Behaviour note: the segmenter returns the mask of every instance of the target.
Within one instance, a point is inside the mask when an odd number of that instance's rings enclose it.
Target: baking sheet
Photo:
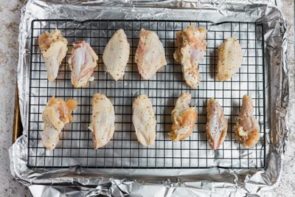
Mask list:
[[[198,8],[191,9],[197,4],[179,4],[171,1],[162,2],[161,7],[175,7],[179,9],[155,8],[146,8],[154,6],[145,4],[145,9],[139,6],[129,7],[131,2],[123,4],[124,7],[104,6],[103,3],[79,6],[79,2],[72,6],[61,3],[56,4],[40,1],[32,1],[27,4],[22,17],[20,40],[20,58],[18,70],[18,79],[22,120],[24,127],[24,135],[14,144],[10,150],[12,174],[25,184],[55,184],[76,183],[84,185],[99,185],[98,188],[109,188],[108,193],[118,192],[117,194],[142,192],[151,187],[163,192],[163,196],[170,192],[176,194],[180,191],[190,191],[196,194],[201,190],[213,194],[217,191],[225,194],[236,193],[259,193],[262,189],[275,184],[280,176],[282,156],[287,134],[287,127],[285,118],[288,101],[288,84],[287,77],[285,23],[280,12],[277,8],[265,5],[223,4],[221,9],[209,4],[198,4]],[[28,89],[29,85],[28,70],[28,55],[26,51],[28,46],[32,19],[44,19],[53,18],[81,20],[106,18],[111,19],[138,19],[157,20],[161,19],[180,20],[207,20],[214,24],[222,22],[234,21],[241,22],[257,22],[262,23],[264,28],[265,56],[265,67],[267,74],[266,92],[270,95],[266,98],[267,114],[271,115],[266,120],[270,125],[271,138],[266,138],[266,143],[270,145],[267,162],[265,170],[248,169],[244,170],[235,170],[219,168],[205,169],[179,169],[171,171],[167,169],[155,174],[155,170],[129,169],[114,169],[110,170],[100,169],[88,169],[77,167],[66,169],[31,169],[27,167],[28,157],[27,153],[28,115]],[[278,80],[272,80],[268,83],[269,78]],[[102,190],[93,189],[97,192]],[[174,15],[169,14],[173,11]],[[113,190],[110,188],[118,188]]]

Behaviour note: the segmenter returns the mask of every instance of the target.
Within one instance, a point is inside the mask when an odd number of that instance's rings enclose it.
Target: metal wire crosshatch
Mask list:
[[[29,98],[28,167],[40,167],[44,168],[61,167],[67,167],[77,165],[84,167],[99,168],[207,168],[211,167],[238,168],[264,168],[266,156],[265,94],[265,71],[263,61],[263,28],[261,24],[254,23],[234,22],[215,24],[204,21],[185,21],[111,20],[92,20],[81,22],[69,20],[34,20],[31,27],[30,48],[30,61]],[[84,39],[89,42],[100,58],[98,68],[94,74],[95,80],[86,88],[76,89],[72,87],[70,77],[71,73],[67,65],[68,54],[62,64],[58,76],[54,82],[48,82],[46,68],[38,46],[37,39],[40,34],[55,29],[59,29],[68,40],[70,49],[72,41]],[[207,31],[207,49],[205,58],[200,64],[200,71],[201,81],[198,89],[192,90],[183,81],[181,67],[173,59],[176,32],[190,24],[206,27]],[[67,125],[62,132],[59,144],[53,151],[46,151],[40,142],[43,127],[42,118],[42,112],[47,102],[51,96],[67,99],[72,98],[76,99],[80,105],[73,114],[74,118],[73,122]],[[142,80],[134,63],[134,55],[137,45],[140,28],[156,31],[165,48],[166,58],[169,64],[162,69],[150,80]],[[91,113],[91,101],[92,95],[97,92],[105,93],[114,104],[116,116],[116,130],[112,140],[104,147],[93,151],[91,134],[88,129]],[[104,47],[114,32],[120,28],[124,29],[131,47],[130,59],[123,79],[116,82],[104,71],[101,59]],[[157,124],[157,134],[155,144],[147,148],[140,145],[137,141],[132,123],[132,101],[138,94],[146,94],[151,99],[156,112]],[[191,106],[196,106],[198,110],[198,124],[193,134],[189,139],[179,142],[172,142],[167,136],[171,126],[171,112],[177,99],[181,92],[188,92],[192,94]],[[254,103],[254,114],[259,122],[261,137],[259,143],[251,149],[245,149],[235,141],[233,127],[241,105],[241,101],[244,94],[250,95]],[[222,82],[215,81],[216,49],[229,36],[235,36],[239,41],[243,50],[243,63],[238,73],[234,75],[230,81]],[[225,115],[229,121],[228,133],[223,145],[219,150],[214,152],[208,145],[205,131],[206,117],[206,100],[212,97],[216,98],[223,107]]]

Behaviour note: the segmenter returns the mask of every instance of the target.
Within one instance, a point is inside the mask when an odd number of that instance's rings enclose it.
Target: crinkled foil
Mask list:
[[[280,11],[276,7],[265,4],[256,4],[243,1],[239,3],[225,3],[225,1],[183,1],[171,0],[154,2],[150,1],[53,1],[32,0],[28,2],[22,11],[19,39],[19,53],[18,76],[19,100],[21,111],[21,117],[24,128],[23,135],[10,147],[11,173],[16,179],[28,186],[34,196],[59,196],[63,194],[70,196],[178,196],[234,196],[243,196],[247,194],[260,194],[264,190],[271,189],[279,181],[282,167],[282,161],[288,134],[287,111],[289,98],[288,79],[288,69],[286,55],[287,49],[286,24]],[[150,19],[207,20],[216,23],[228,21],[255,22],[262,22],[265,32],[264,38],[265,44],[265,65],[267,74],[267,89],[268,95],[266,99],[267,103],[267,121],[270,125],[270,137],[266,139],[269,146],[266,166],[265,170],[235,170],[219,168],[178,170],[165,170],[157,171],[150,169],[87,169],[76,167],[65,169],[31,169],[27,167],[27,141],[28,127],[27,123],[28,113],[29,46],[28,41],[31,29],[31,21],[35,19],[72,19],[80,21],[91,19],[107,19]]]

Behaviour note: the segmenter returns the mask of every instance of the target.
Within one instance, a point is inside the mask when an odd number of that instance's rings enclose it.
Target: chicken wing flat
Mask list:
[[[182,93],[178,99],[177,100],[175,107],[172,112],[172,130],[169,134],[169,137],[174,141],[184,140],[185,139],[189,137],[192,133],[196,123],[197,119],[197,109],[194,107],[190,107],[189,104],[191,100],[191,95],[188,93]]]
[[[200,79],[199,72],[199,62],[204,58],[206,51],[206,29],[202,27],[198,28],[192,25],[190,25],[183,30],[176,33],[176,49],[174,53],[174,59],[182,65],[182,69],[185,81],[190,88],[197,89]]]
[[[71,55],[68,60],[68,63],[72,72],[71,73],[71,81],[73,85],[75,88],[86,87],[91,79],[94,71],[97,66],[97,63],[98,57],[94,51],[88,43],[84,41],[79,41],[75,43],[74,42],[71,54]]]
[[[49,101],[42,114],[42,119],[44,123],[44,131],[42,132],[41,139],[42,143],[44,147],[50,150],[54,149],[56,146],[59,140],[60,136],[60,134],[65,125],[66,124],[72,121],[72,116],[71,114],[76,107],[77,107],[77,103],[75,100],[71,99],[64,101],[63,99],[59,99],[52,97],[51,97]]]
[[[138,67],[138,70],[143,79],[149,79],[153,77],[160,68],[167,64],[165,56],[165,53],[164,48],[158,36],[155,32],[146,30],[141,28],[138,46],[135,55],[135,61]]]
[[[115,128],[115,114],[113,105],[109,99],[103,94],[98,93],[93,96],[92,103],[92,113],[91,122],[89,128],[92,132],[94,149],[97,149],[104,146],[110,141],[113,136]]]
[[[239,69],[242,63],[242,58],[243,60],[242,54],[242,50],[240,45],[237,39],[235,38],[229,38],[224,41],[224,43],[219,46],[218,51],[217,73],[216,78],[217,80],[222,81],[230,80],[232,77],[232,75],[236,73]]]
[[[250,148],[256,145],[259,140],[260,136],[259,131],[259,125],[256,119],[254,118],[253,113],[253,106],[252,101],[250,96],[245,95],[243,98],[242,107],[235,128],[235,133],[239,142],[246,148]]]
[[[142,145],[147,146],[152,144],[155,142],[156,134],[156,122],[155,113],[151,102],[149,98],[145,95],[140,95],[134,100],[133,105],[133,114],[132,119],[136,134],[138,140]]]
[[[127,37],[123,29],[118,29],[114,34],[107,44],[104,50],[103,55],[103,61],[105,65],[106,69],[106,70],[113,78],[116,81],[122,78],[123,78],[126,66],[128,62],[130,50],[130,46],[128,42]]]
[[[57,30],[55,30],[51,32],[45,32],[41,34],[38,38],[38,42],[47,70],[48,81],[53,81],[57,78],[59,68],[62,61],[66,55],[67,51],[67,46],[68,42],[67,42],[66,38],[64,38],[60,31],[56,29]]]
[[[210,145],[213,150],[217,150],[220,147],[224,140],[227,134],[228,124],[227,119],[225,119],[223,110],[219,104],[215,99],[212,98],[208,100],[207,107],[207,120],[206,129],[208,141]]]

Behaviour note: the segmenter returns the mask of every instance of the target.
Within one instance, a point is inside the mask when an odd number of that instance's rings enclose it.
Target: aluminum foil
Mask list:
[[[10,149],[11,171],[12,175],[18,180],[29,187],[34,196],[58,196],[63,193],[72,196],[127,196],[206,196],[240,196],[248,194],[260,194],[265,190],[270,189],[279,182],[282,166],[282,161],[288,134],[287,111],[289,98],[288,79],[288,69],[286,56],[287,46],[286,24],[280,11],[275,7],[265,4],[256,4],[244,1],[233,3],[227,3],[223,1],[160,1],[154,2],[148,1],[55,1],[34,0],[28,2],[22,11],[19,39],[19,53],[18,76],[19,99],[21,111],[21,117],[24,129],[23,134],[13,145]],[[266,100],[270,137],[266,139],[269,146],[266,166],[265,170],[237,170],[220,168],[175,170],[166,170],[156,171],[152,169],[92,169],[77,167],[73,167],[65,169],[32,169],[27,167],[28,139],[28,123],[29,51],[29,36],[31,32],[31,22],[35,19],[73,19],[79,21],[91,19],[156,19],[185,20],[206,20],[216,23],[228,21],[253,22],[262,22],[265,33],[264,37],[265,45],[265,63],[267,75],[267,88],[268,96]]]

